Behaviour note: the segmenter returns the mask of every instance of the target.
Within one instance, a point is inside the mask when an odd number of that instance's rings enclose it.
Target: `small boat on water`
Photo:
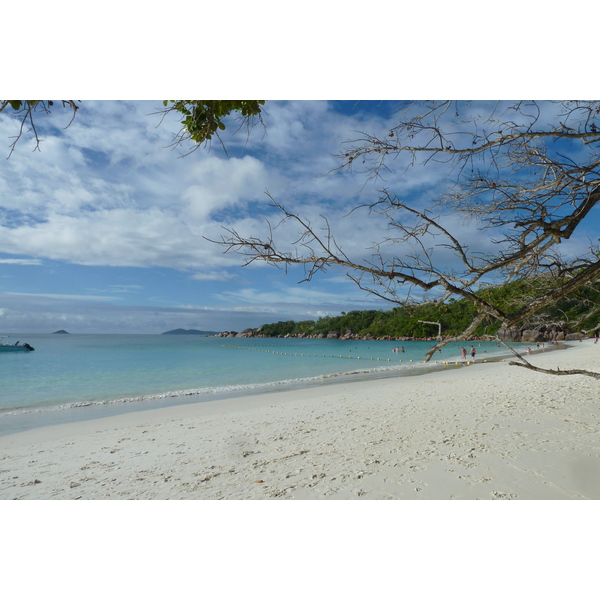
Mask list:
[[[8,343],[4,341],[9,336],[2,336],[0,339],[0,352],[27,352],[34,351],[34,348],[27,343],[22,344],[22,346],[18,340],[15,344]]]

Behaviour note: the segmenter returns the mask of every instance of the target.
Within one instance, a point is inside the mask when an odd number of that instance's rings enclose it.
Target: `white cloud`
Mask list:
[[[219,238],[221,225],[212,220],[212,215],[224,209],[230,209],[224,225],[252,233],[264,225],[258,215],[246,215],[247,202],[259,203],[268,215],[268,199],[264,192],[267,187],[274,195],[302,208],[307,194],[317,199],[335,198],[335,202],[356,192],[356,183],[348,176],[318,177],[333,166],[332,155],[350,118],[331,113],[328,102],[273,103],[270,108],[267,134],[257,142],[257,155],[227,158],[218,154],[216,146],[208,153],[201,151],[179,161],[177,154],[165,149],[179,125],[173,123],[157,128],[159,117],[149,115],[160,102],[132,103],[86,102],[72,125],[64,131],[64,115],[56,111],[48,120],[41,152],[30,153],[27,139],[8,163],[9,168],[3,185],[12,191],[0,197],[0,204],[14,212],[4,213],[0,250],[7,253],[27,254],[86,265],[137,266],[165,266],[182,270],[239,264],[239,257],[222,254],[222,249],[203,240],[202,236]],[[242,136],[233,138],[235,147],[241,144]]]
[[[224,271],[206,271],[198,273],[191,276],[191,280],[204,281],[227,281],[238,278],[237,274],[228,273]]]
[[[141,285],[125,285],[119,284],[117,285],[110,285],[110,289],[116,292],[133,293],[138,292],[143,289]]]
[[[323,117],[327,110],[327,101],[299,102],[292,101],[283,103],[275,103],[265,106],[268,122],[267,132],[264,136],[260,133],[261,139],[270,150],[285,155],[287,159],[296,155],[302,154],[302,150],[307,145],[315,142],[314,136],[308,135],[315,132],[317,124],[323,126]]]
[[[198,164],[188,176],[192,183],[182,191],[181,197],[187,205],[183,207],[190,217],[196,220],[207,219],[213,212],[234,206],[242,201],[255,200],[265,202],[264,190],[274,181],[268,176],[265,165],[254,157],[246,156],[241,159],[236,158],[222,159],[215,157],[209,157]]]
[[[250,156],[228,158],[200,151],[180,160],[177,153],[166,149],[179,125],[164,125],[157,129],[159,117],[147,116],[161,103],[128,103],[86,102],[74,123],[65,131],[57,127],[61,114],[51,114],[46,123],[42,152],[30,153],[31,141],[24,138],[8,164],[2,180],[0,206],[9,210],[0,214],[0,251],[11,254],[27,254],[86,265],[133,266],[164,266],[183,270],[236,264],[236,257],[222,254],[221,249],[201,239],[208,232],[220,233],[220,225],[211,223],[211,214],[224,209],[245,208],[248,202],[266,203],[265,188],[279,189],[286,177],[268,168],[263,160]],[[7,118],[0,114],[0,134],[12,132]]]
[[[213,251],[208,242],[193,237],[185,223],[174,214],[155,208],[143,210],[125,209],[102,210],[81,214],[77,216],[51,215],[46,222],[14,228],[0,228],[0,251],[11,253],[28,254],[85,265],[130,266],[164,266],[174,268],[200,267],[205,264],[209,255],[214,263],[225,264],[231,261],[212,256]]]
[[[327,285],[325,286],[306,283],[292,286],[281,284],[276,287],[256,289],[247,287],[232,291],[223,292],[218,296],[227,302],[228,306],[244,310],[260,310],[269,312],[296,311],[313,309],[326,310],[327,306],[331,310],[343,310],[354,302],[368,303],[374,301],[381,305],[381,301],[374,300],[366,297],[366,294],[348,281],[346,285],[340,284],[336,286]]]
[[[0,259],[0,264],[26,265],[41,265],[42,261],[38,259]]]
[[[65,300],[90,301],[107,302],[116,300],[119,298],[112,296],[82,295],[64,294],[40,293],[25,293],[3,292],[4,296],[23,299],[28,298],[44,301],[45,300],[57,300],[61,301]]]

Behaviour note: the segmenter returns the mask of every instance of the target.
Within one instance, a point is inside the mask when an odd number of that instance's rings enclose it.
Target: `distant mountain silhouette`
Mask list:
[[[64,330],[59,330],[52,333],[57,334],[67,334],[70,333]]]

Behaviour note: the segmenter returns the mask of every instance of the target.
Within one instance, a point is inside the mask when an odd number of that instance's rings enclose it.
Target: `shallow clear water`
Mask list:
[[[214,399],[225,394],[241,394],[291,387],[305,387],[339,380],[337,376],[371,377],[414,374],[432,368],[445,368],[442,363],[460,361],[459,344],[451,344],[438,353],[429,365],[423,364],[425,354],[433,342],[358,341],[258,338],[219,338],[179,335],[108,335],[12,334],[8,342],[19,340],[35,347],[35,352],[0,353],[0,433],[12,430],[20,414],[62,412],[82,406],[135,405],[148,408],[152,405]],[[492,342],[477,342],[477,360],[485,360],[507,352]],[[403,345],[405,352],[392,352]]]

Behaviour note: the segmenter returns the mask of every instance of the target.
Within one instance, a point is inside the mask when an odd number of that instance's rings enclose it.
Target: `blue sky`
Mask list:
[[[300,285],[301,271],[287,273],[264,265],[241,268],[242,260],[203,238],[219,239],[224,226],[255,235],[266,231],[260,214],[270,214],[267,191],[287,206],[294,206],[315,220],[322,211],[339,224],[339,237],[346,250],[360,253],[378,235],[362,220],[341,220],[350,205],[373,196],[375,188],[357,174],[327,174],[339,164],[333,155],[356,130],[383,131],[398,103],[303,101],[268,102],[264,119],[266,128],[255,127],[249,137],[231,127],[223,136],[227,154],[218,142],[182,157],[187,148],[169,149],[178,123],[163,121],[155,114],[161,101],[83,101],[77,119],[66,129],[70,116],[59,109],[37,120],[42,141],[40,152],[33,151],[33,139],[24,137],[0,172],[0,329],[5,332],[50,332],[61,328],[71,332],[156,333],[178,327],[220,331],[237,330],[279,320],[312,319],[353,309],[390,306],[366,295],[337,271]],[[6,154],[16,126],[9,114],[0,115],[0,135]]]
[[[401,163],[380,182],[369,181],[361,172],[334,172],[341,144],[361,131],[386,134],[400,102],[268,101],[264,118],[265,128],[255,127],[248,137],[231,126],[222,136],[227,153],[217,141],[182,157],[189,147],[169,149],[179,124],[154,115],[161,106],[160,101],[83,101],[76,120],[66,129],[71,116],[59,109],[37,120],[42,141],[40,152],[35,151],[32,138],[24,137],[0,172],[0,332],[51,332],[61,328],[73,333],[156,333],[180,327],[219,331],[238,330],[280,320],[314,319],[354,309],[393,307],[357,288],[340,269],[317,275],[311,282],[298,284],[303,275],[299,270],[282,271],[259,263],[242,269],[242,258],[205,239],[219,239],[225,227],[259,237],[267,231],[261,214],[276,220],[265,191],[316,224],[326,214],[343,249],[353,258],[368,256],[368,246],[382,237],[383,222],[362,211],[346,217],[351,207],[378,198],[377,190],[384,186],[426,205],[437,198],[445,176],[438,164],[424,169],[404,170]],[[0,114],[0,142],[7,156],[16,125],[9,114]],[[484,247],[490,239],[479,237],[473,225],[461,224],[459,231]],[[295,234],[287,229],[284,239]]]
[[[141,21],[137,5],[110,2],[94,13],[94,28],[89,28],[88,13],[73,6],[67,30],[52,6],[40,5],[28,18],[28,43],[23,45],[22,32],[8,23],[2,30],[4,44],[13,53],[3,66],[3,86],[15,97],[130,98],[126,101],[83,101],[75,122],[65,130],[71,116],[59,110],[40,118],[41,152],[34,152],[31,140],[22,139],[10,160],[4,160],[16,130],[9,114],[0,115],[0,333],[68,331],[158,333],[176,327],[234,331],[278,320],[314,318],[359,308],[390,308],[389,304],[366,295],[335,269],[299,286],[302,273],[280,271],[262,264],[241,269],[241,260],[203,238],[219,238],[225,225],[251,235],[265,232],[260,214],[270,215],[266,188],[277,200],[315,221],[326,213],[344,250],[355,258],[366,256],[365,247],[381,239],[382,223],[361,213],[343,219],[352,205],[375,198],[377,186],[358,173],[327,174],[339,164],[333,156],[356,131],[385,132],[398,102],[354,101],[350,98],[450,98],[594,97],[586,61],[569,61],[569,89],[557,88],[556,65],[564,60],[564,46],[577,46],[581,56],[593,56],[593,37],[569,41],[569,32],[561,32],[561,44],[548,44],[542,37],[554,25],[555,15],[532,4],[510,3],[500,11],[473,3],[433,3],[425,23],[421,6],[374,5],[359,13],[337,3],[305,4],[293,13],[293,27],[282,19],[265,27],[269,2],[256,11],[233,10],[217,19],[195,39],[183,24],[198,7],[184,3],[172,11],[146,11]],[[228,128],[223,137],[229,155],[216,143],[186,156],[168,148],[179,126],[153,115],[166,97],[301,98],[305,101],[267,101],[264,130],[255,127],[249,138]],[[427,204],[433,200],[442,174],[434,170],[406,171],[399,165],[383,184]],[[479,46],[481,39],[505,39],[517,22],[529,30],[518,42]],[[537,56],[543,43],[544,60],[522,70],[523,56]],[[472,229],[462,231],[484,245]],[[342,98],[344,103],[311,99]]]

